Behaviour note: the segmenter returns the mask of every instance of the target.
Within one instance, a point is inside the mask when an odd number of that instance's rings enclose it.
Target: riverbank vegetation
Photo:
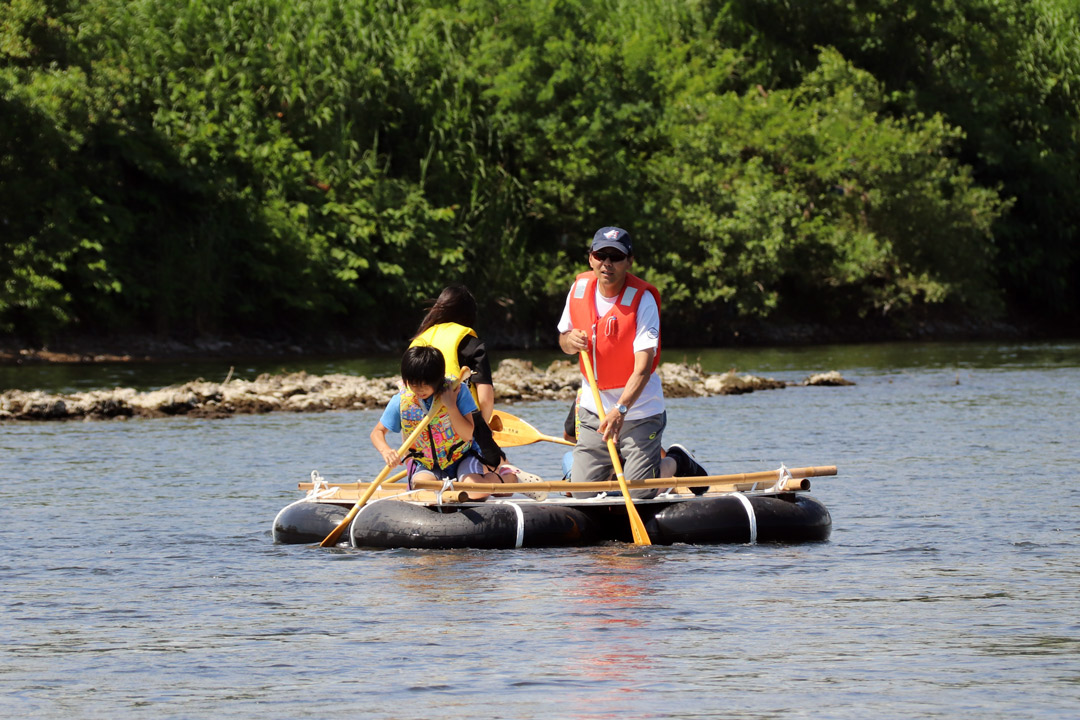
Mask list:
[[[0,334],[40,343],[69,334],[149,333],[179,338],[236,334],[293,338],[337,334],[394,345],[414,330],[424,301],[449,282],[465,281],[479,298],[485,332],[522,347],[548,340],[571,277],[585,267],[585,249],[595,227],[615,223],[633,231],[639,273],[661,288],[667,341],[698,345],[723,341],[753,323],[835,323],[902,331],[928,319],[981,323],[1020,315],[1075,325],[1080,184],[1080,7],[1075,0],[911,0],[825,0],[807,6],[773,0],[666,2],[662,0],[422,0],[408,4],[391,0],[11,0],[0,5]]]

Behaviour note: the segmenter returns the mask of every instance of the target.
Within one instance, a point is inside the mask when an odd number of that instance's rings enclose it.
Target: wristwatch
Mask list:
[[[619,404],[616,408],[619,413],[624,416],[628,413],[629,408],[625,405]]]

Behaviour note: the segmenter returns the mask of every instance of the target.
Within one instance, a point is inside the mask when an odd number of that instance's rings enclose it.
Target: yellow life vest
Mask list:
[[[445,365],[445,375],[456,379],[460,372],[460,366],[458,360],[458,348],[463,339],[469,335],[478,337],[476,332],[471,328],[455,323],[450,322],[433,325],[414,339],[409,346],[433,346],[443,354]],[[475,387],[470,383],[469,388],[474,400],[479,407],[478,395]]]
[[[429,423],[427,428],[409,451],[409,456],[414,457],[428,469],[434,469],[436,461],[439,468],[444,469],[461,459],[472,448],[472,442],[463,442],[454,431],[448,410],[443,405]],[[408,437],[427,413],[421,401],[410,389],[406,388],[401,391],[400,408],[403,435]],[[447,378],[448,383],[456,378]]]

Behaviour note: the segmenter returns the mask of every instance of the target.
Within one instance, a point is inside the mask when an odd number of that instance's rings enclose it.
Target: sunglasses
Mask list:
[[[618,263],[626,260],[627,256],[626,254],[619,252],[609,252],[601,250],[591,252],[592,257],[598,262],[603,263],[609,261],[613,263]]]

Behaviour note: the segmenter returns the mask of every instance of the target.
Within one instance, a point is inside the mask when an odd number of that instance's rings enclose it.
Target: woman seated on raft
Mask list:
[[[440,351],[446,364],[446,375],[455,376],[461,367],[470,367],[469,390],[478,409],[472,413],[474,450],[484,465],[488,477],[493,472],[497,472],[503,482],[533,482],[542,480],[538,476],[526,472],[507,462],[506,454],[495,441],[488,424],[494,411],[494,392],[491,366],[485,345],[475,330],[478,315],[476,300],[467,287],[461,284],[451,284],[443,289],[423,317],[410,346],[429,345]],[[536,500],[546,499],[546,492],[527,492],[522,493]]]
[[[468,367],[473,372],[468,381],[471,394],[478,409],[472,415],[474,430],[473,439],[477,447],[477,454],[488,469],[498,468],[506,455],[494,440],[488,424],[494,409],[494,392],[490,362],[485,345],[476,332],[477,318],[477,305],[474,297],[465,285],[453,284],[444,288],[428,310],[414,336],[410,346],[427,345],[437,348],[443,355],[447,375],[456,376],[461,367]]]
[[[397,451],[387,443],[387,434],[392,431],[407,437],[425,417],[437,394],[443,405],[428,424],[428,432],[422,432],[408,452],[405,462],[410,484],[414,478],[501,483],[503,478],[497,473],[487,470],[479,458],[473,436],[473,412],[478,408],[469,391],[463,384],[455,392],[451,385],[454,379],[445,377],[445,364],[442,353],[433,347],[420,345],[411,347],[404,353],[401,364],[401,376],[404,388],[392,397],[370,436],[371,442],[390,468],[401,464]],[[489,493],[469,493],[471,500],[485,500]]]

